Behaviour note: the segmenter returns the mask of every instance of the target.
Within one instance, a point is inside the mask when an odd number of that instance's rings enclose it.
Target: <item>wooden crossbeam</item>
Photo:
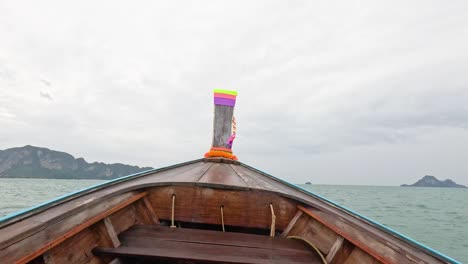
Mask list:
[[[143,197],[142,201],[144,202],[146,209],[146,210],[151,217],[151,220],[152,218],[154,224],[160,224],[160,222],[156,213],[154,210],[153,205],[152,207],[151,203],[147,197]]]
[[[120,246],[120,242],[118,238],[117,234],[113,226],[109,217],[105,217],[103,220],[105,226],[109,237],[112,242],[112,244],[114,247],[118,247]]]
[[[342,247],[343,246],[344,238],[340,236],[339,236],[334,243],[331,248],[328,254],[327,255],[326,259],[327,263],[331,263],[331,262],[337,253]]]
[[[366,244],[354,238],[354,236],[350,234],[358,232],[357,230],[343,230],[343,227],[340,227],[325,219],[320,215],[300,205],[296,206],[302,211],[313,218],[318,221],[332,230],[336,233],[342,236],[342,237],[361,249],[361,250],[365,252],[371,256],[385,264],[389,264],[393,262],[388,259],[383,255],[376,252],[373,248]]]
[[[303,212],[300,210],[299,209],[293,218],[292,218],[286,227],[283,231],[281,235],[282,237],[286,237],[291,230],[292,228],[296,223],[302,214]]]

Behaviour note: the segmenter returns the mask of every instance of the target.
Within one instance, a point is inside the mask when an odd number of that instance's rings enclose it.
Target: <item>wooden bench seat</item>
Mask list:
[[[128,258],[134,259],[177,261],[190,261],[196,263],[313,263],[321,263],[320,258],[301,241],[278,237],[273,237],[249,234],[223,232],[207,230],[189,229],[172,229],[167,227],[152,225],[137,225],[118,235],[122,245],[117,248],[94,248],[93,253],[99,256],[118,257],[124,260]]]

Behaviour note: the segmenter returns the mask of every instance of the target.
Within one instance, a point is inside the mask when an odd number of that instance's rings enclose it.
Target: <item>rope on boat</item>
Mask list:
[[[173,228],[177,228],[176,227],[174,223],[174,216],[175,204],[175,200],[176,196],[174,193],[172,196],[172,206],[171,221],[171,226],[169,227]]]
[[[325,258],[319,249],[313,244],[309,241],[302,237],[296,236],[289,236],[286,238],[300,240],[305,242],[315,250],[321,258],[324,264],[328,264]]]
[[[220,206],[221,218],[222,227],[222,231],[225,232],[224,219],[223,214],[223,210],[224,206]]]
[[[270,202],[270,206],[272,217],[272,221],[271,225],[270,236],[273,237],[275,236],[275,225],[276,217],[274,211],[273,205]]]

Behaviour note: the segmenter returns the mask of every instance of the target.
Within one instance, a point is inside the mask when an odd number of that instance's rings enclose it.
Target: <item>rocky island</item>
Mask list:
[[[410,185],[404,184],[400,186],[403,187],[435,187],[456,188],[467,188],[466,186],[458,184],[453,181],[449,179],[443,180],[444,181],[439,180],[435,177],[430,175],[427,175],[415,183]]]
[[[100,162],[87,163],[83,158],[76,158],[68,153],[56,151],[44,148],[27,145],[28,146],[12,148],[4,150],[0,150],[0,178],[37,178],[60,179],[95,179],[108,180],[147,170],[153,168],[145,167],[132,166],[118,163],[112,164],[107,164]]]

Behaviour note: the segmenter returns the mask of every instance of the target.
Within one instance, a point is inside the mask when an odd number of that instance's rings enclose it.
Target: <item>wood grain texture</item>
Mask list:
[[[336,233],[324,225],[310,217],[310,216],[306,214],[302,214],[299,218],[296,223],[289,232],[288,236],[298,236],[304,238],[314,244],[318,249],[325,254],[329,254],[328,253],[338,236]]]
[[[145,204],[143,201],[144,200],[140,200],[132,205],[135,209],[135,216],[137,220],[143,224],[154,224],[154,221],[152,217],[149,213]]]
[[[92,232],[91,229],[85,229],[78,233],[74,236],[69,238],[58,246],[48,251],[45,255],[48,263],[59,264],[63,263],[72,264],[84,263],[101,264],[105,263],[102,259],[95,256],[91,252],[93,248],[99,246],[100,237],[95,233]]]
[[[159,240],[179,241],[199,243],[236,246],[239,247],[251,247],[280,250],[288,248],[303,251],[310,251],[309,247],[299,241],[285,238],[275,238],[264,235],[247,234],[243,233],[224,232],[209,230],[189,229],[185,228],[173,229],[164,226],[150,225],[136,225],[119,235],[122,241],[122,246],[131,246],[137,243],[147,247],[153,247],[153,245],[158,243]],[[140,238],[144,238],[147,240],[153,242],[147,243],[135,241]],[[128,243],[131,239],[132,243]]]
[[[144,202],[145,208],[145,209],[147,213],[151,218],[153,224],[160,224],[159,218],[154,210],[153,206],[147,197],[145,197],[141,200]]]
[[[228,263],[321,263],[316,254],[299,241],[289,239],[248,234],[223,232],[206,230],[182,229],[174,229],[154,225],[148,226],[140,225],[132,228],[121,234],[122,244],[120,248],[114,250],[110,249],[96,249],[93,253],[114,256],[119,256],[152,257],[156,259],[178,260]]]
[[[120,245],[120,241],[118,238],[117,234],[111,221],[109,218],[110,217],[107,217],[103,219],[103,222],[107,232],[107,234],[111,241],[113,247],[119,247]]]
[[[349,256],[344,263],[345,264],[379,264],[382,263],[378,261],[365,252],[361,250],[362,249],[356,247]]]
[[[232,168],[232,167],[225,164],[219,163],[214,163],[209,169],[196,183],[202,183],[219,184],[235,186],[248,187],[246,183],[242,179]]]
[[[208,169],[213,165],[213,163],[207,162],[200,162],[177,168],[173,170],[164,171],[154,175],[153,176],[152,182],[155,183],[159,182],[164,183],[188,183],[192,185],[204,174],[205,174]]]
[[[344,238],[340,236],[335,240],[335,241],[332,246],[329,252],[326,257],[326,260],[329,264],[334,259],[336,254],[342,249],[344,242]]]
[[[120,241],[117,234],[140,222],[136,218],[135,207],[133,203],[115,212],[111,215],[105,218],[86,229],[80,232],[80,235],[75,235],[55,247],[44,253],[51,260],[53,259],[55,263],[68,263],[73,264],[86,263],[90,261],[94,263],[107,263],[113,260],[112,258],[97,259],[91,255],[92,248],[99,246],[104,247],[112,247],[114,248],[120,246]],[[88,237],[84,237],[83,233],[88,235]]]
[[[125,207],[135,201],[148,194],[145,193],[130,193],[121,195],[109,200],[105,203],[101,203],[93,207],[87,209],[56,224],[49,226],[43,230],[31,236],[0,251],[0,259],[1,259],[7,262],[26,263],[68,239],[79,232],[85,229],[109,215]]]
[[[218,224],[221,226],[220,206],[224,205],[224,221],[226,226],[236,226],[251,227],[269,229],[271,224],[271,220],[270,203],[273,203],[276,213],[276,226],[278,230],[283,230],[296,210],[296,203],[290,200],[269,192],[255,191],[246,191],[228,190],[183,186],[169,186],[167,187],[156,187],[151,189],[148,198],[154,206],[154,208],[159,217],[166,220],[171,219],[171,210],[172,194],[176,194],[175,215],[176,221],[180,221],[197,223]]]
[[[365,230],[359,230],[355,227],[350,225],[343,221],[313,208],[306,208],[298,205],[298,208],[308,215],[315,219],[352,243],[371,256],[383,263],[415,263],[405,256],[375,239]]]
[[[346,240],[343,240],[343,243],[340,249],[336,252],[334,256],[329,263],[330,264],[342,264],[348,259],[352,252],[356,247],[350,242]]]
[[[249,188],[255,189],[266,190],[275,192],[288,194],[290,190],[285,185],[278,182],[274,180],[264,176],[254,171],[248,169],[243,166],[239,165],[231,164],[231,168],[239,175]]]
[[[175,261],[184,261],[184,263],[231,263],[270,264],[321,264],[321,261],[311,255],[288,250],[274,251],[266,249],[250,248],[232,248],[224,246],[212,245],[207,246],[202,244],[188,243],[165,242],[158,244],[157,248],[130,247],[110,248],[97,248],[93,250],[94,254],[102,256],[125,257],[132,257],[137,259]]]
[[[136,206],[132,205],[128,206],[122,210],[120,210],[109,216],[110,219],[113,224],[116,234],[119,234],[132,226],[136,224],[140,224],[143,222],[138,218]]]
[[[232,120],[234,109],[233,107],[220,105],[215,105],[214,115],[213,130],[213,136],[212,147],[218,147],[227,148],[227,142],[231,134],[232,124]]]
[[[287,236],[292,228],[296,223],[300,217],[303,213],[301,210],[298,210],[291,220],[289,222],[285,229],[283,231],[281,235],[283,237]]]

